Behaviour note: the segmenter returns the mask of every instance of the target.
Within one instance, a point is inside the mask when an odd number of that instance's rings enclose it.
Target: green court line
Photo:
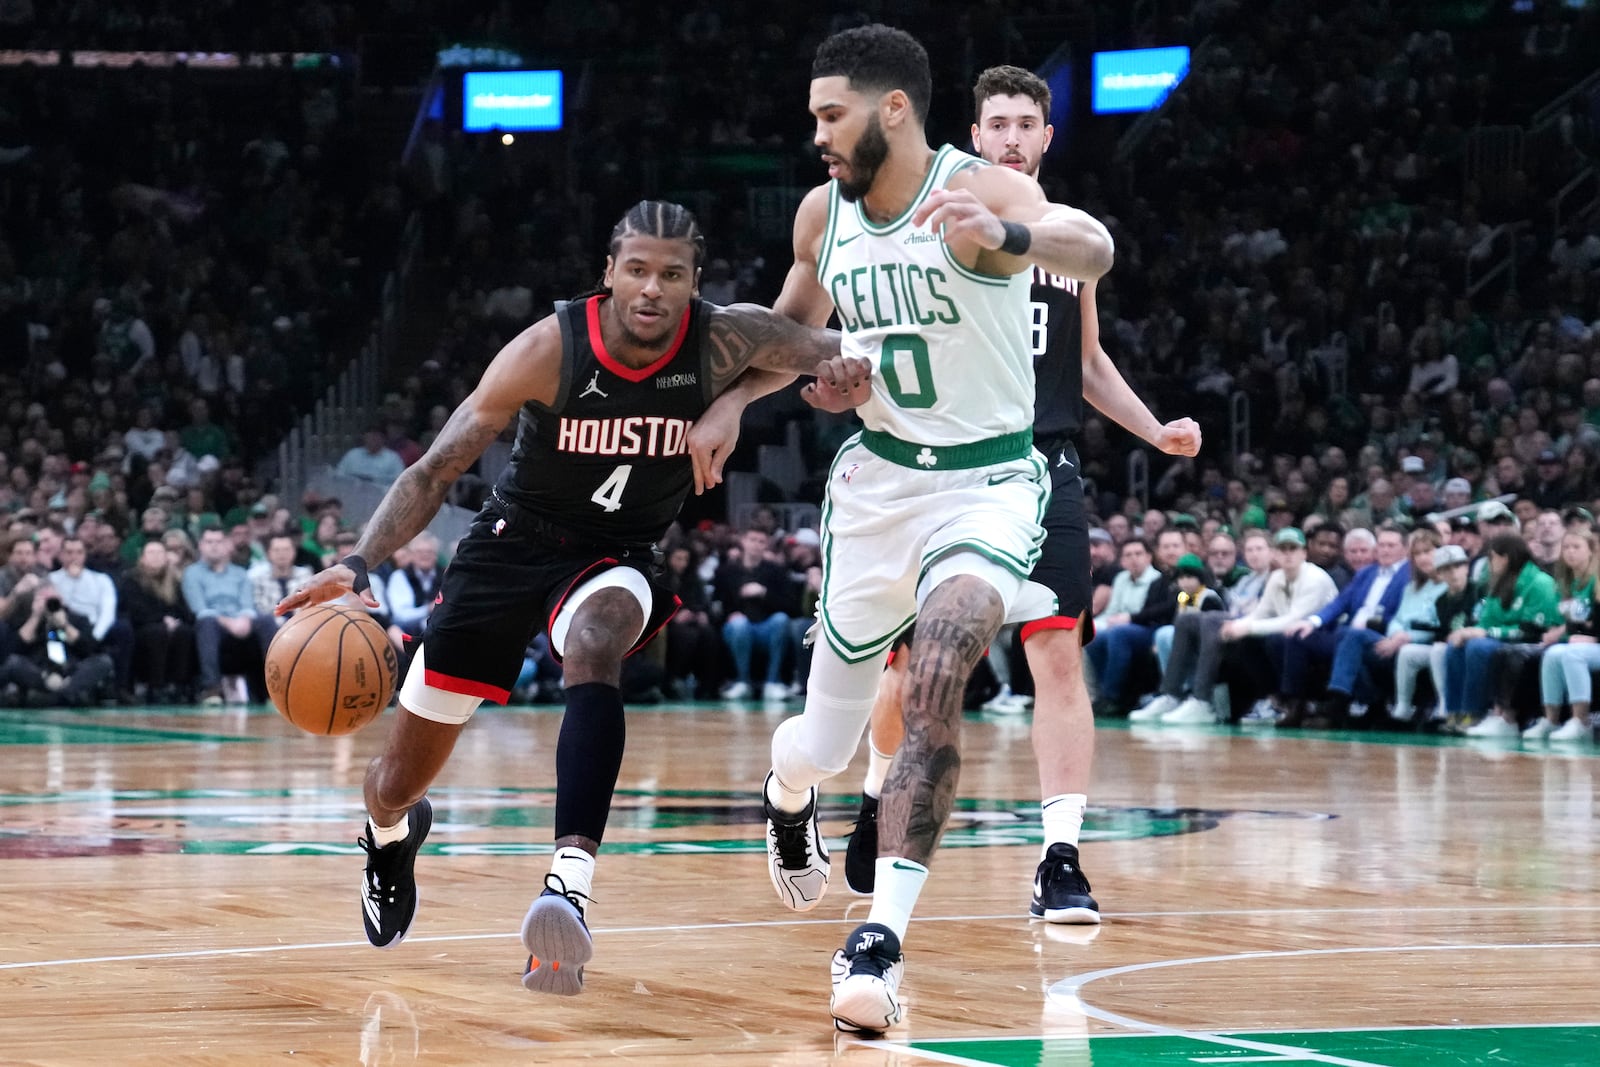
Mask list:
[[[183,742],[222,743],[258,743],[266,739],[242,734],[226,734],[155,727],[128,726],[77,720],[72,712],[48,711],[21,712],[10,709],[0,710],[0,745],[30,745],[137,744]]]
[[[1380,1067],[1588,1067],[1596,1062],[1600,1041],[1600,1024],[1532,1025],[1267,1032],[1217,1031],[1217,1037],[1272,1044]],[[910,1042],[910,1049],[997,1067],[1185,1067],[1255,1063],[1314,1063],[1291,1055],[1271,1056],[1181,1036],[1149,1035],[1107,1035],[1093,1037],[942,1040]]]

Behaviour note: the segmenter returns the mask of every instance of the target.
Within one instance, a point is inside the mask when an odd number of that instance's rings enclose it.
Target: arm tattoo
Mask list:
[[[422,531],[437,513],[451,485],[483,452],[498,435],[502,427],[480,421],[475,412],[463,405],[454,412],[437,439],[424,456],[404,472],[389,489],[368,522],[355,552],[374,566],[388,557]]]
[[[751,364],[770,370],[801,374],[814,374],[818,364],[839,353],[838,334],[805,326],[764,308],[753,305],[734,305],[715,312],[708,329],[714,389],[720,392]]]
[[[918,618],[905,708],[905,740],[894,761],[883,794],[883,808],[880,817],[881,855],[899,855],[926,864],[936,847],[952,807],[960,771],[959,737],[962,699],[969,674],[1003,620],[1003,606],[998,595],[981,580],[962,577],[941,584],[929,598]]]

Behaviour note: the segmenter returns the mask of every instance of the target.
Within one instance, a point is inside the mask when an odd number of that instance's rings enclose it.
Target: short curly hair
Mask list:
[[[881,94],[898,88],[905,92],[919,121],[926,122],[931,102],[932,88],[929,60],[925,48],[906,31],[875,23],[845,30],[828,37],[819,46],[812,65],[811,79],[838,76],[847,77],[853,90]]]
[[[1039,105],[1044,119],[1049,120],[1051,104],[1051,92],[1046,82],[1033,72],[1011,65],[999,65],[983,70],[974,85],[974,122],[981,121],[984,102],[992,96],[1001,95],[1027,97]]]

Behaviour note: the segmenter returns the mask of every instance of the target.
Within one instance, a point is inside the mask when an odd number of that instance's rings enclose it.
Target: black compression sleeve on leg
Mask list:
[[[619,688],[601,683],[583,683],[566,689],[566,710],[559,736],[556,756],[557,792],[554,829],[556,841],[573,834],[588,837],[598,843],[602,840],[625,747],[625,716]]]

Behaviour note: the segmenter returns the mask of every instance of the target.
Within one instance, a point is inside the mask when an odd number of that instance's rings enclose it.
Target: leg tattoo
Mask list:
[[[959,737],[962,700],[968,676],[1003,622],[1003,601],[989,584],[972,576],[959,576],[943,582],[931,593],[918,617],[904,709],[905,738],[886,781],[880,808],[880,855],[903,856],[925,865],[935,849],[952,806],[960,771]]]

